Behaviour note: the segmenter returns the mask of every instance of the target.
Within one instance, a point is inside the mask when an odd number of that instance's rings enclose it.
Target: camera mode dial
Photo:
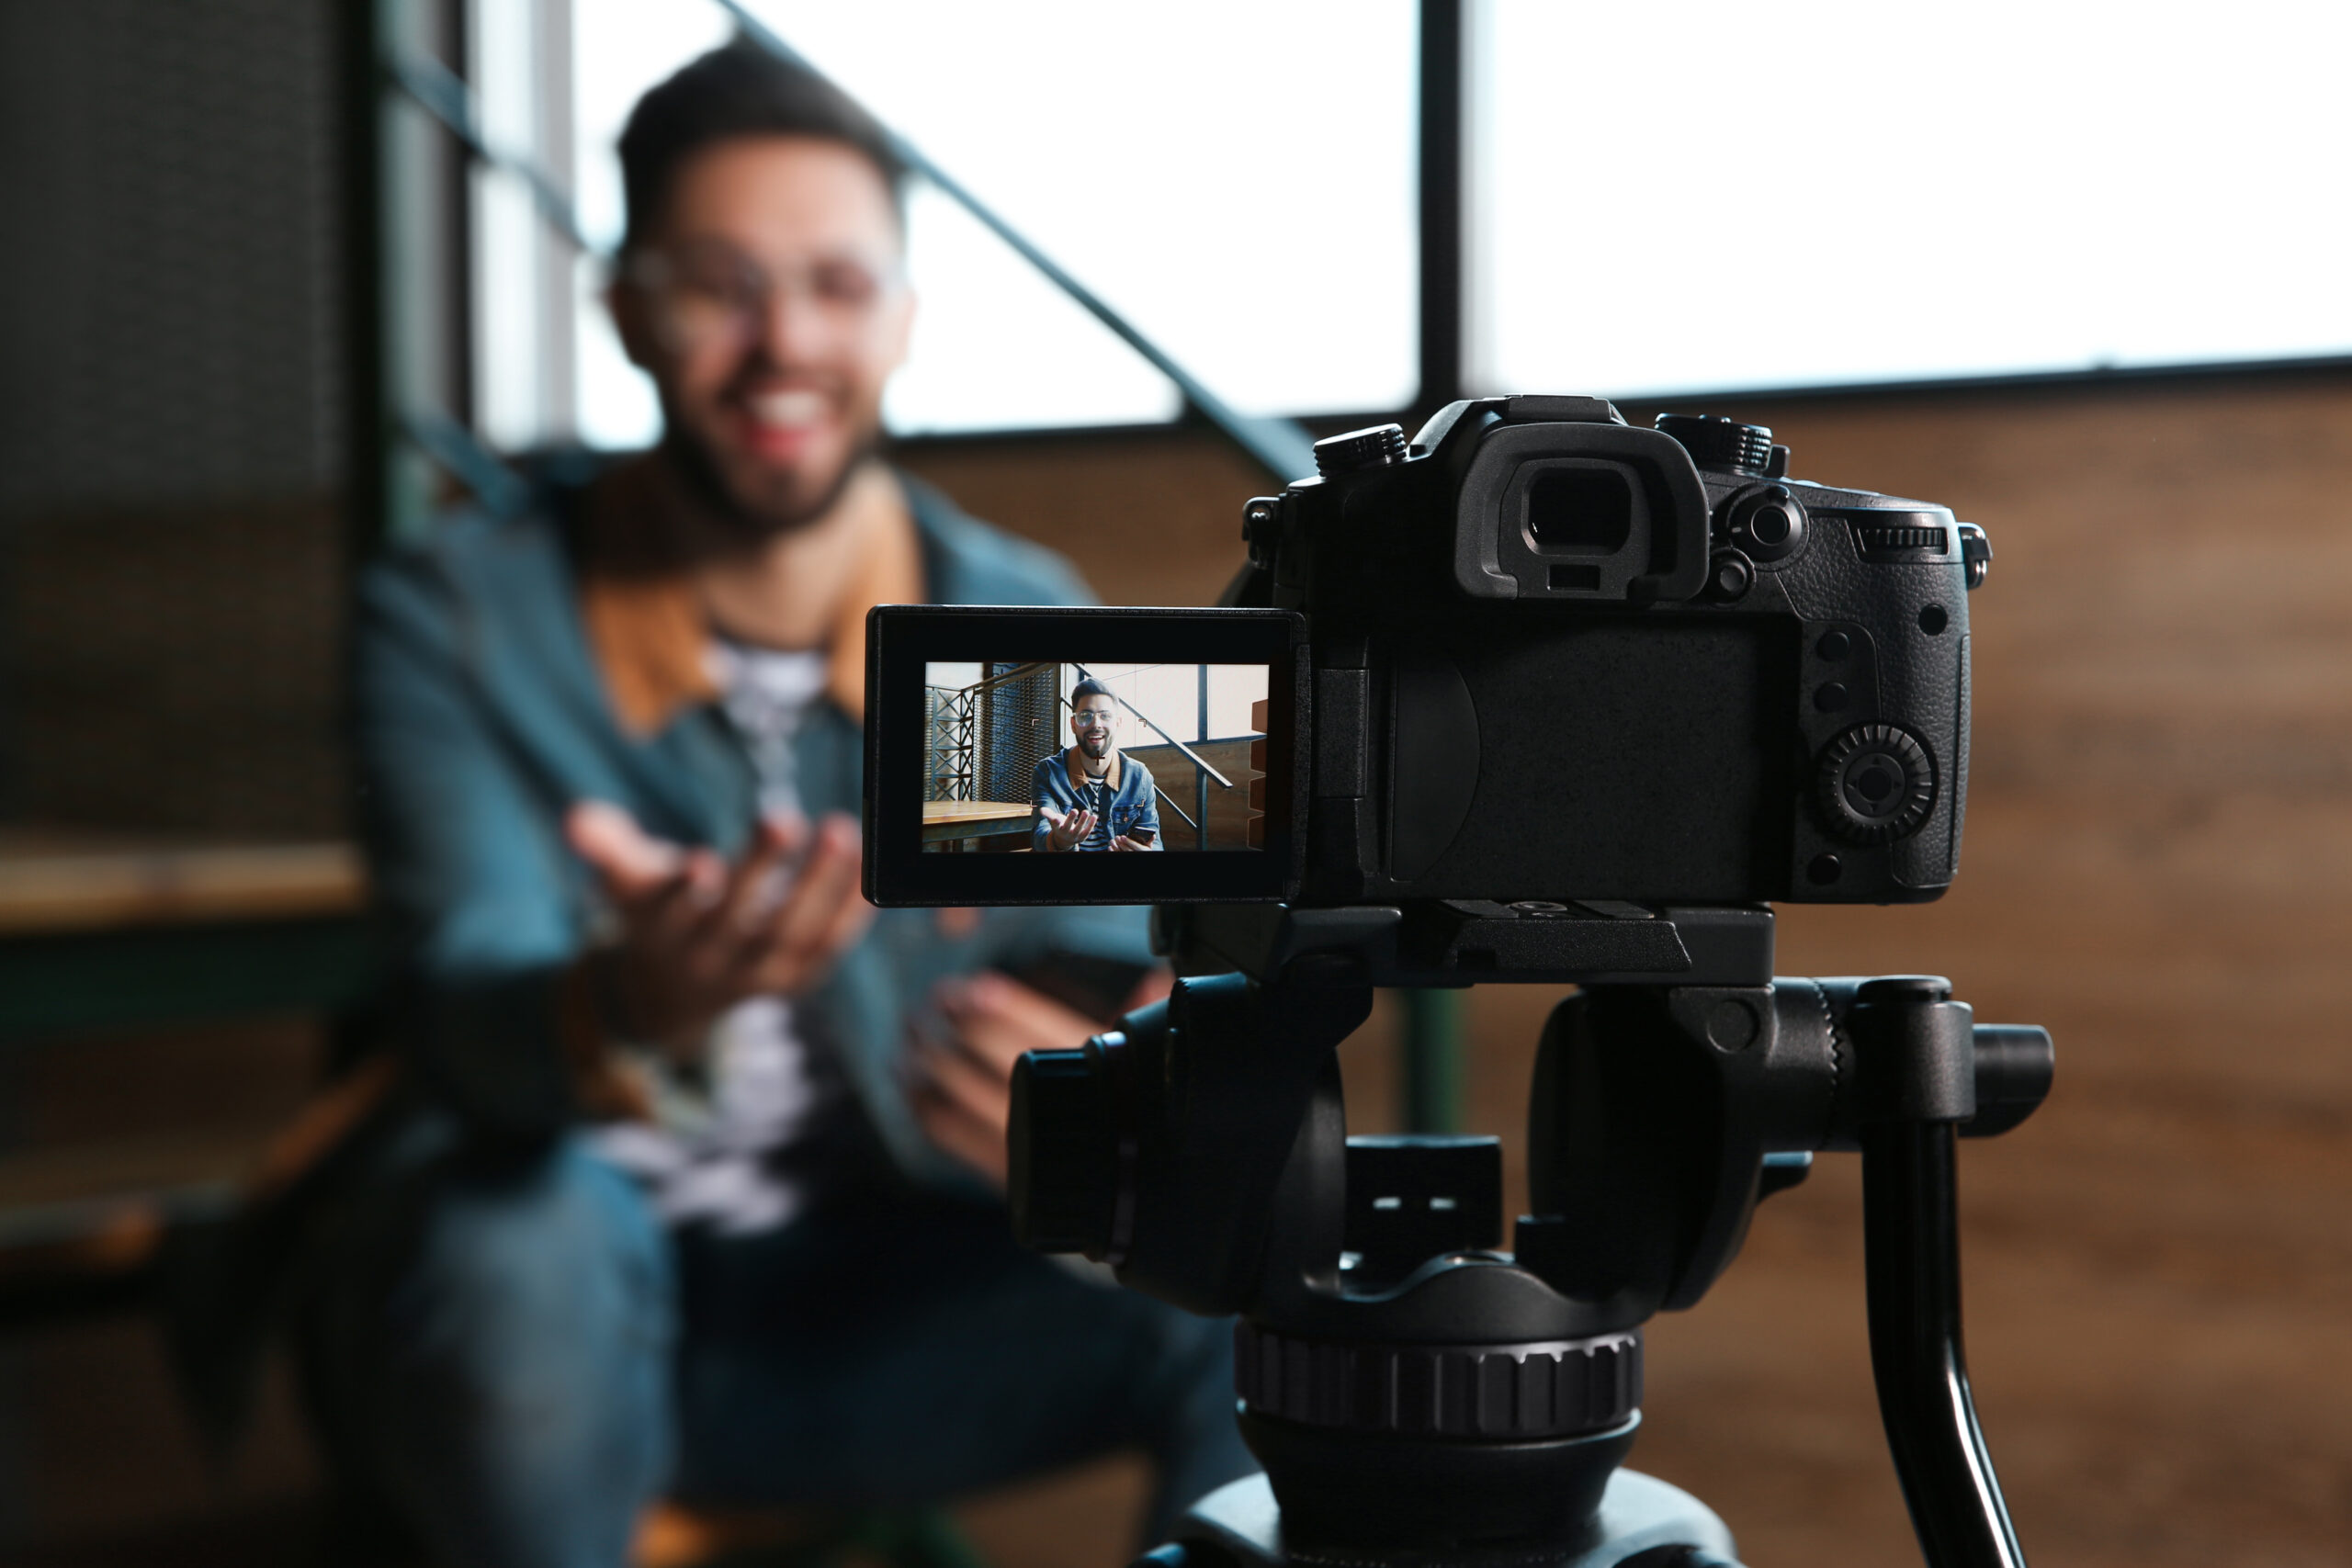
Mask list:
[[[1699,468],[1776,479],[1785,472],[1788,448],[1774,445],[1770,428],[1752,425],[1717,416],[1660,413],[1655,421],[1655,427],[1684,446]]]
[[[1817,776],[1817,795],[1830,829],[1840,838],[1860,844],[1882,844],[1907,836],[1924,824],[1936,798],[1934,766],[1918,739],[1894,725],[1874,724],[1853,727],[1837,737],[1821,753]]]

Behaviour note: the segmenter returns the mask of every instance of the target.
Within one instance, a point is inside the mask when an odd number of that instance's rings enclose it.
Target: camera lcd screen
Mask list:
[[[1270,671],[1267,665],[1067,660],[1052,661],[982,660],[926,664],[923,852],[1262,852],[1264,816],[1247,785],[1261,777]]]
[[[870,621],[866,882],[875,903],[1119,903],[1281,897],[1294,884],[1297,616],[1265,611],[1038,611],[907,606],[877,608]]]

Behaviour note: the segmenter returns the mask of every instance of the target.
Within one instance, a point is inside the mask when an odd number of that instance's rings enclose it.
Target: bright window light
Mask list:
[[[1280,6],[1205,0],[1176,9],[1037,0],[1012,8],[931,0],[873,6],[765,0],[752,7],[782,36],[1124,314],[1218,394],[1248,412],[1290,412],[1399,407],[1415,391],[1414,6],[1407,0]],[[918,191],[911,208],[911,270],[920,302],[911,361],[891,389],[885,414],[901,433],[1164,421],[1178,411],[1173,387],[936,191]],[[705,0],[575,0],[578,205],[592,234],[616,239],[622,219],[615,140],[637,95],[730,31],[725,13]],[[583,272],[580,356],[582,430],[596,445],[640,445],[659,427],[650,393],[623,358],[594,296],[602,277]]]
[[[691,59],[725,42],[733,30],[725,12],[707,0],[573,0],[574,208],[585,234],[606,252],[616,246],[624,227],[625,207],[616,146],[629,112],[641,94]],[[615,449],[648,446],[660,433],[660,410],[650,384],[628,361],[603,302],[606,266],[594,257],[582,257],[576,270],[579,426],[581,438],[590,446]]]
[[[1995,0],[1937,6],[1826,0],[1777,6],[1693,0],[1669,6],[1490,0],[1474,6],[1469,364],[1476,389],[1650,395],[2352,354],[2352,210],[2343,161],[2352,142],[2352,6],[2265,0],[2233,5]]]

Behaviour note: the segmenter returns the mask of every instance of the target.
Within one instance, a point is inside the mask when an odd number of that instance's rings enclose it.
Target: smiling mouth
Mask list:
[[[757,425],[781,432],[801,432],[824,423],[831,412],[831,400],[820,392],[806,389],[787,389],[746,398],[743,405]]]
[[[825,439],[839,424],[834,399],[822,391],[804,387],[791,388],[739,395],[730,401],[740,423],[738,440],[749,454],[773,461],[796,461]]]

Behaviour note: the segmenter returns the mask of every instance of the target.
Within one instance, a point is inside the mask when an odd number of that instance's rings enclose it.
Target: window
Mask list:
[[[1962,7],[1833,0],[1767,8],[1708,0],[1668,6],[1473,0],[1469,91],[1472,175],[1466,355],[1472,389],[1641,396],[2352,354],[2352,210],[2342,164],[2352,127],[2342,62],[2352,56],[2352,8],[2264,0],[2232,6],[1986,0]]]
[[[1404,0],[1279,6],[1207,0],[1173,10],[1043,0],[1012,9],[944,3],[863,6],[764,0],[753,12],[1220,394],[1248,412],[1397,407],[1415,391],[1414,7]],[[911,362],[892,387],[886,412],[894,430],[913,432],[1162,421],[1177,413],[1175,389],[936,190],[917,190],[911,207],[911,265],[921,303]],[[613,145],[635,97],[680,64],[729,36],[730,18],[707,0],[576,0],[572,16],[578,208],[589,234],[609,245],[623,218]],[[578,312],[581,429],[598,445],[639,444],[656,429],[650,390],[625,363],[594,297],[602,269],[583,270]]]
[[[2352,138],[2352,99],[2330,74],[2352,51],[2352,7],[2256,0],[2237,6],[1998,0],[1962,8],[1803,0],[1765,12],[1721,0],[1669,6],[1466,0],[1464,347],[1466,389],[1589,391],[1630,398],[2352,355],[2352,209],[2337,163]],[[1405,0],[1270,5],[1209,0],[1174,10],[1041,0],[1014,8],[922,0],[877,6],[751,0],[751,9],[1243,412],[1304,414],[1399,409],[1417,398],[1416,6]],[[1173,387],[937,190],[918,188],[911,200],[912,266],[921,302],[911,364],[891,387],[887,420],[904,434],[1164,421],[1178,410]],[[476,42],[484,123],[566,173],[591,242],[609,247],[622,227],[615,138],[641,91],[733,30],[717,0],[529,0],[543,60],[571,59],[558,89],[482,12]],[[573,427],[599,446],[643,443],[658,423],[650,388],[624,361],[602,310],[603,262],[582,258],[563,310],[532,315],[565,264],[530,250],[527,196],[488,173],[477,202],[478,423],[502,445]]]

